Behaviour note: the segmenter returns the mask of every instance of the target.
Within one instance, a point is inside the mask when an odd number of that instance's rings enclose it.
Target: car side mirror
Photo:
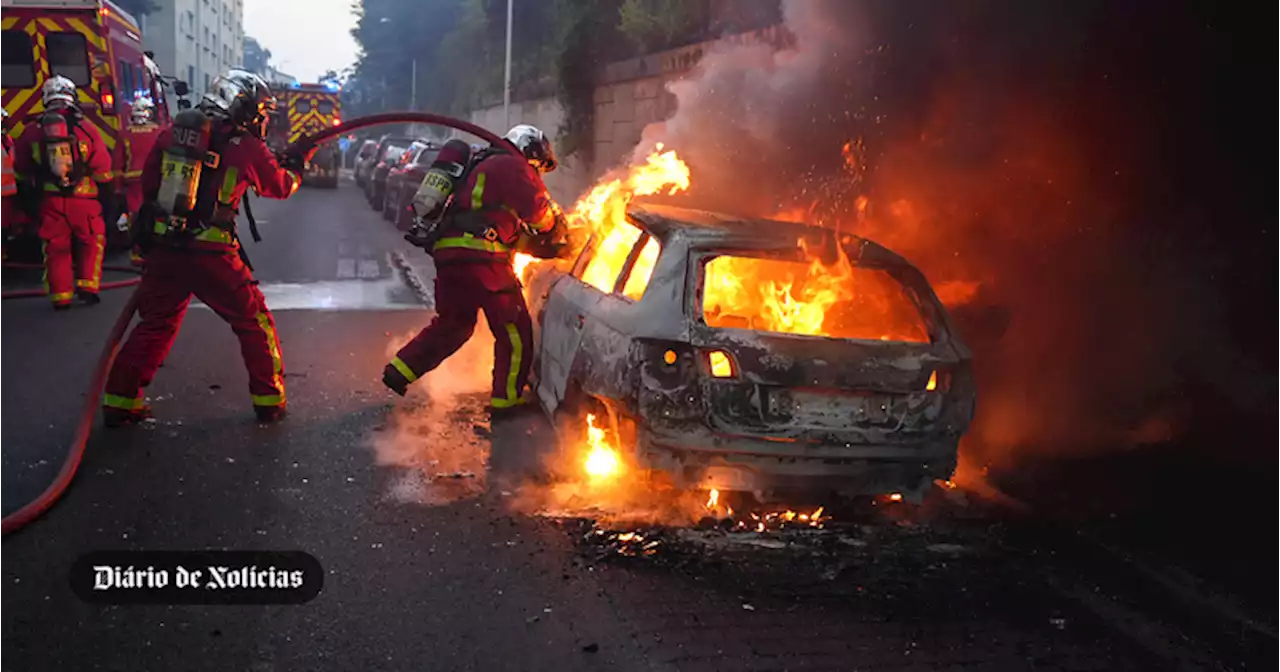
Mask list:
[[[175,80],[173,83],[173,89],[175,94],[180,97],[188,95],[190,91],[187,83],[182,80]]]

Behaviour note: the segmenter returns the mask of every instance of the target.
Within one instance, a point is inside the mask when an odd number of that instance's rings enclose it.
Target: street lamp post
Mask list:
[[[511,124],[510,113],[511,79],[512,51],[512,36],[513,0],[507,0],[506,42],[505,61],[505,68],[504,101],[503,105],[505,122],[505,128],[510,128]]]

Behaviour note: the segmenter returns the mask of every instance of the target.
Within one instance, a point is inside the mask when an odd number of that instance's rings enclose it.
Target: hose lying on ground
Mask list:
[[[114,325],[94,370],[90,386],[85,396],[70,450],[59,472],[51,484],[35,499],[4,518],[0,525],[0,535],[7,535],[22,528],[50,509],[66,491],[73,479],[82,460],[105,385],[105,380],[136,309],[137,295],[135,290]],[[300,138],[293,146],[304,150],[332,138],[368,126],[397,123],[418,123],[450,127],[476,136],[493,144],[502,144],[504,140],[484,129],[468,122],[436,114],[417,112],[391,112],[353,119],[312,136]],[[4,293],[2,298],[16,298],[45,295],[45,291],[33,289]],[[103,289],[134,285],[141,281],[139,277],[128,280],[102,284]],[[135,268],[103,267],[108,270],[126,270],[137,272]],[[8,267],[39,267],[35,265],[4,264]]]
[[[42,297],[47,296],[47,290],[36,288],[0,292],[0,299],[12,299]],[[138,285],[141,281],[140,276],[123,280],[100,283],[99,291],[128,287]],[[6,269],[16,268],[21,269],[41,269],[44,265],[32,263],[6,263],[1,266]],[[141,269],[127,266],[104,265],[101,270],[134,273],[141,273]]]

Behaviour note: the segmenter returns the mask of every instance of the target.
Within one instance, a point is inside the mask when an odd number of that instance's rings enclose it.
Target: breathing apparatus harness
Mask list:
[[[503,208],[500,206],[487,206],[479,209],[463,210],[459,204],[458,188],[465,185],[478,166],[488,158],[511,152],[501,146],[491,144],[472,152],[468,146],[465,162],[446,162],[438,161],[429,169],[415,198],[415,224],[405,236],[406,240],[430,254],[436,243],[449,232],[468,233],[492,241],[497,241],[497,232],[482,214]],[[439,203],[430,212],[417,211],[417,203],[424,200]]]
[[[89,173],[89,161],[83,156],[77,134],[83,114],[78,107],[71,105],[45,110],[38,120],[42,133],[41,144],[42,170],[45,183],[54,185],[62,196],[70,196]]]
[[[155,198],[145,202],[135,224],[134,240],[144,252],[150,248],[154,234],[161,231],[170,244],[179,247],[186,247],[201,233],[214,227],[228,232],[246,266],[253,268],[240,241],[236,225],[238,209],[223,200],[214,181],[215,172],[222,164],[222,153],[227,145],[249,135],[245,130],[230,125],[224,116],[197,107],[182,111],[174,118],[171,130],[172,140],[162,153],[160,187]],[[252,237],[256,243],[262,240],[246,194],[242,198]]]

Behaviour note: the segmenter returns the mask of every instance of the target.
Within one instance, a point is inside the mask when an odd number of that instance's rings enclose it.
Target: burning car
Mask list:
[[[539,338],[537,395],[544,410],[560,428],[586,417],[611,417],[625,458],[642,468],[668,474],[679,488],[749,492],[764,500],[805,494],[876,495],[900,492],[911,498],[955,471],[958,444],[973,416],[976,396],[968,351],[926,278],[904,258],[867,239],[805,224],[746,218],[665,206],[632,204],[608,226],[595,230],[570,270],[542,274],[530,286]]]

